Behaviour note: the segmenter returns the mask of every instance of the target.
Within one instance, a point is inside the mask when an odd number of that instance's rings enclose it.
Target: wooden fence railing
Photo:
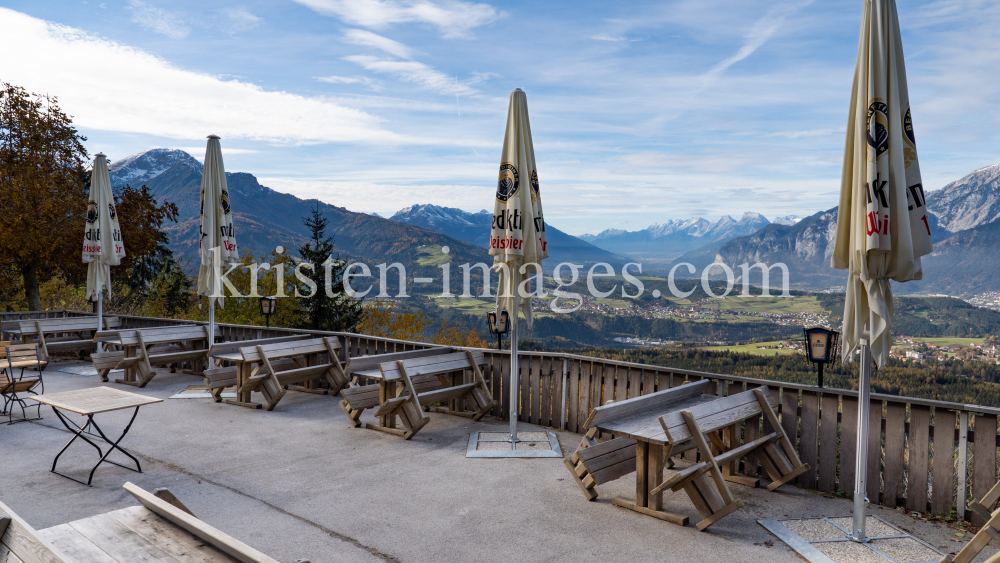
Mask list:
[[[580,433],[591,409],[610,400],[621,400],[676,386],[688,381],[711,380],[713,393],[723,396],[766,385],[775,390],[780,400],[779,414],[782,426],[811,470],[799,478],[798,485],[825,492],[853,493],[855,465],[858,392],[840,389],[819,389],[810,386],[610,360],[578,355],[543,352],[520,352],[519,421]],[[872,394],[868,442],[867,493],[871,502],[891,507],[903,506],[910,511],[946,514],[955,509],[959,518],[966,518],[966,501],[983,496],[997,480],[999,408],[878,394]],[[335,335],[346,340],[351,357],[429,347],[430,344],[348,333],[333,333],[219,323],[227,342],[307,332],[319,335]],[[488,363],[485,373],[499,403],[492,414],[502,418],[508,417],[510,389],[509,351],[484,350]],[[767,431],[760,417],[732,428],[735,439],[753,440]],[[123,328],[177,324],[176,320],[121,316]],[[732,469],[756,477],[761,469],[752,457]],[[14,320],[7,315],[44,315],[53,316],[90,314],[70,312],[2,313],[0,321]]]

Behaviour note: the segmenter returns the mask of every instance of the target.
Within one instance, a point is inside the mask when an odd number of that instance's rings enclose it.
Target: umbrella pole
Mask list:
[[[98,294],[97,304],[97,330],[99,331],[103,330],[103,312],[102,308],[103,300],[103,291]]]
[[[210,342],[215,338],[211,335],[214,335],[215,323],[215,297],[209,297],[209,341],[210,339],[209,348],[215,342]]]
[[[518,350],[517,327],[517,316],[515,312],[511,325],[510,338],[511,377],[510,390],[510,401],[511,409],[509,414],[510,418],[510,424],[511,440],[512,444],[518,442],[517,433],[517,425],[519,409],[518,406],[519,389],[518,382]]]
[[[866,507],[868,500],[866,494],[866,477],[868,461],[869,416],[870,406],[870,384],[872,360],[868,340],[862,340],[860,347],[861,361],[859,373],[859,400],[856,448],[857,452],[855,475],[854,509],[851,539],[857,542],[868,542],[865,530]]]

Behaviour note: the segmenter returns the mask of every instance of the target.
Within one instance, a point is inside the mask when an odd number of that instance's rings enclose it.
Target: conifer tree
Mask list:
[[[310,241],[298,249],[303,262],[313,265],[311,274],[306,267],[301,270],[316,283],[316,288],[310,296],[308,287],[299,288],[300,294],[307,296],[302,299],[304,309],[306,313],[306,328],[317,330],[354,332],[362,318],[363,313],[361,300],[350,297],[345,291],[343,275],[347,262],[339,257],[333,258],[334,236],[327,236],[328,219],[323,215],[318,204],[311,209],[311,214],[302,221],[311,234]],[[329,275],[329,294],[326,280]]]

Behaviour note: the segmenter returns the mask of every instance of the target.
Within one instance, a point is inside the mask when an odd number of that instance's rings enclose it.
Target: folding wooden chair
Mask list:
[[[44,383],[42,377],[42,372],[47,363],[41,359],[39,349],[36,344],[24,344],[11,346],[8,342],[2,349],[6,367],[0,380],[0,394],[4,399],[3,413],[8,415],[8,424],[33,420],[40,420],[41,403],[36,404],[37,414],[35,418],[27,418],[26,411],[30,406],[26,404],[22,395],[26,393],[34,395],[44,393]],[[38,371],[38,377],[24,378],[24,369],[34,366]],[[13,407],[15,403],[20,407],[22,414],[20,419],[13,419]],[[15,371],[20,367],[20,374],[15,377]]]

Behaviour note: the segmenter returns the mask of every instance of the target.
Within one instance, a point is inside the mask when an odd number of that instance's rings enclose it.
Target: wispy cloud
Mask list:
[[[337,84],[360,84],[365,86],[374,91],[382,91],[384,88],[369,77],[359,76],[349,77],[332,75],[334,76],[316,77],[316,80],[326,83]]]
[[[250,30],[259,27],[263,22],[263,20],[243,7],[232,7],[222,10],[223,15],[227,18],[227,27],[231,33],[238,33]]]
[[[393,24],[414,22],[433,25],[439,28],[445,38],[467,37],[472,29],[496,20],[501,15],[489,4],[479,4],[450,0],[435,2],[428,0],[294,0],[322,14],[334,16],[349,24],[376,29],[384,28]]]
[[[408,59],[412,58],[412,50],[407,46],[401,43],[366,30],[354,29],[350,29],[344,35],[343,40],[348,43],[356,45],[371,46],[390,54],[401,58]]]
[[[189,36],[190,28],[180,16],[165,11],[140,0],[129,0],[128,9],[131,14],[131,20],[146,30],[175,39],[183,39]]]
[[[591,36],[591,40],[614,42],[623,42],[628,40],[625,36],[614,36],[607,34],[602,33]]]
[[[196,139],[212,132],[228,138],[239,138],[287,144],[335,142],[407,143],[425,141],[409,139],[383,129],[379,117],[319,98],[306,97],[281,91],[270,91],[253,84],[182,69],[144,51],[89,34],[79,29],[54,24],[0,7],[0,52],[22,51],[24,45],[32,45],[31,56],[9,58],[4,66],[4,79],[23,86],[32,91],[58,93],[63,109],[73,116],[78,126],[95,130],[157,135],[170,138]],[[101,66],[115,71],[94,73],[90,65],[79,65],[80,60],[101,61]],[[126,96],[121,93],[135,90],[141,84],[138,95]]]
[[[356,63],[363,68],[374,72],[391,74],[404,81],[416,84],[421,88],[433,91],[443,95],[452,95],[467,96],[477,94],[478,90],[471,87],[466,83],[460,82],[456,77],[450,76],[422,63],[415,61],[402,61],[386,59],[381,59],[377,57],[357,55],[345,57],[345,60]]]

